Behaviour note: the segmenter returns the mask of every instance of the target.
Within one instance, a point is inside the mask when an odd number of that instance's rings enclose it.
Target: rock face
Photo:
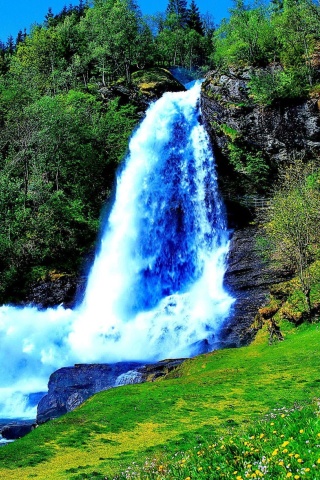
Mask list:
[[[230,251],[228,261],[228,268],[225,277],[225,285],[228,290],[236,299],[230,316],[221,331],[220,338],[221,346],[236,347],[247,345],[253,338],[255,331],[252,327],[253,321],[257,313],[257,309],[264,304],[271,285],[289,279],[284,272],[271,270],[263,261],[257,249],[256,238],[258,231],[257,226],[249,226],[235,231],[232,237]]]
[[[57,418],[64,414],[73,410],[91,396],[100,391],[127,384],[140,383],[153,380],[166,374],[174,368],[182,363],[183,359],[161,361],[155,364],[145,365],[135,362],[122,362],[114,364],[80,364],[73,367],[62,368],[53,373],[50,377],[48,387],[48,394],[42,398],[38,405],[37,418],[37,423],[40,424],[52,419]]]
[[[211,72],[203,84],[201,101],[203,116],[214,145],[220,156],[228,160],[228,144],[230,144],[230,129],[243,139],[244,143],[262,151],[266,160],[271,164],[287,161],[301,155],[312,157],[320,154],[320,112],[319,99],[315,98],[307,100],[285,101],[279,102],[273,106],[263,107],[254,103],[250,96],[248,83],[252,72],[252,67],[239,71],[230,69],[228,73]],[[225,127],[229,127],[229,131]]]
[[[61,275],[60,278],[48,278],[39,282],[31,287],[25,299],[22,303],[24,305],[32,304],[44,308],[48,308],[62,305],[66,308],[73,308],[78,300],[82,297],[85,288],[86,280],[84,277],[77,278],[69,275]]]
[[[227,271],[225,278],[225,285],[236,300],[231,316],[221,332],[221,344],[227,346],[237,346],[249,343],[255,332],[250,328],[259,307],[265,304],[270,285],[289,279],[284,272],[273,272],[264,265],[256,247],[257,228],[250,224],[255,219],[256,205],[261,203],[263,195],[271,189],[271,182],[275,175],[279,166],[295,158],[313,158],[320,155],[320,99],[312,99],[278,103],[273,106],[262,107],[254,103],[250,95],[248,83],[253,70],[248,68],[240,71],[230,70],[226,73],[211,72],[203,83],[201,101],[202,115],[207,130],[212,140],[218,167],[218,175],[228,214],[229,226],[233,231]],[[253,185],[247,171],[235,168],[230,153],[235,146],[246,154],[259,154],[269,169],[269,179],[263,190],[260,185]]]

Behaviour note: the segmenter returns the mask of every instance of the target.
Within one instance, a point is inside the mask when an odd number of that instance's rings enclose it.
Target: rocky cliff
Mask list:
[[[287,162],[301,156],[311,158],[320,154],[320,98],[277,101],[271,106],[262,107],[254,102],[250,94],[249,81],[254,69],[248,68],[241,70],[230,70],[226,73],[211,72],[203,82],[201,104],[204,121],[209,132],[216,150],[219,162],[230,163],[230,148],[234,143],[247,152],[260,152],[268,166],[275,167],[281,162]],[[246,180],[248,173],[244,168],[239,174]]]
[[[226,72],[211,72],[203,83],[201,101],[203,119],[207,130],[211,138],[216,157],[221,190],[226,204],[230,228],[233,232],[225,282],[226,286],[236,299],[231,317],[223,329],[221,335],[222,344],[236,346],[248,343],[255,332],[250,328],[258,309],[265,301],[270,285],[286,279],[285,272],[273,272],[263,263],[256,246],[257,228],[254,224],[257,207],[261,216],[267,203],[265,198],[272,190],[272,183],[276,177],[279,166],[298,158],[314,158],[320,156],[320,102],[318,98],[278,102],[271,106],[265,107],[255,104],[250,95],[249,82],[253,69],[247,68],[242,70],[230,70]]]

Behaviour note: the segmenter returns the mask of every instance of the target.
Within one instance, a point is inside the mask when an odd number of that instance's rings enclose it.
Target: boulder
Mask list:
[[[114,364],[79,364],[72,367],[67,367],[59,369],[50,376],[48,387],[48,394],[44,396],[38,404],[37,417],[37,423],[40,424],[52,419],[57,418],[64,414],[73,410],[80,405],[91,396],[101,391],[127,384],[141,383],[147,381],[152,381],[161,376],[165,375],[177,366],[182,363],[183,359],[176,359],[174,360],[166,360],[150,365],[143,365],[137,362],[121,362]]]
[[[126,85],[119,82],[107,87],[101,87],[99,92],[105,101],[111,100],[117,97],[120,99],[120,104],[127,104],[129,101],[138,106],[141,111],[141,115],[143,116],[150,103],[159,99],[165,92],[172,92],[185,91],[185,88],[167,69],[156,67],[146,69],[133,72],[131,80],[131,85]]]
[[[22,422],[9,424],[3,427],[2,426],[1,434],[4,439],[9,440],[15,440],[20,438],[26,435],[32,431],[36,426],[35,421],[30,421],[32,422]]]

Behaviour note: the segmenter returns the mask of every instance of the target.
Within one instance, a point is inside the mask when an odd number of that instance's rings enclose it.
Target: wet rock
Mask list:
[[[85,287],[86,279],[83,277],[78,278],[70,275],[62,275],[64,274],[55,276],[53,275],[31,286],[27,294],[25,300],[21,303],[24,305],[34,305],[40,308],[48,308],[62,305],[66,308],[73,308],[77,302],[82,298]]]
[[[31,422],[22,422],[9,424],[3,427],[2,426],[1,433],[2,437],[7,440],[15,440],[21,438],[31,432],[36,426],[35,422],[33,421],[29,421]]]
[[[238,347],[250,343],[256,333],[252,325],[258,310],[266,301],[271,285],[287,280],[290,274],[280,270],[273,270],[265,264],[257,247],[257,236],[259,233],[257,226],[248,226],[234,232],[231,242],[228,260],[228,266],[224,281],[225,286],[232,296],[236,299],[232,309],[231,314],[223,326],[219,337],[220,347]]]

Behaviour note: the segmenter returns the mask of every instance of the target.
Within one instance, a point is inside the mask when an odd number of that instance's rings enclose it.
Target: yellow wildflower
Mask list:
[[[277,432],[278,431],[274,430],[273,433],[276,434]]]
[[[281,418],[284,418],[285,416],[285,414],[283,414],[282,413]]]
[[[296,480],[300,479],[300,476],[299,475],[295,475],[294,478]]]
[[[310,470],[310,468],[305,468],[305,472],[309,472]]]
[[[285,449],[281,452],[284,453],[288,453],[288,449]]]
[[[300,434],[304,433],[304,430],[302,429],[301,428],[299,432]],[[296,477],[295,476],[295,478],[296,478]]]
[[[283,466],[284,466],[284,462],[283,461],[279,461],[278,465]]]
[[[199,466],[198,471],[202,471],[203,469],[204,468],[200,467]]]
[[[320,457],[317,461],[318,465],[320,462]]]
[[[269,424],[273,426],[274,424],[274,422],[272,422]]]
[[[320,433],[318,433],[317,436],[320,437]]]
[[[299,458],[300,455],[298,454],[293,455],[296,457],[294,458]]]
[[[242,480],[244,479],[240,476],[238,476],[237,475],[236,480]]]
[[[278,449],[276,449],[272,452],[272,456],[276,456],[278,453]]]
[[[292,473],[290,472],[288,472],[286,476],[286,478],[288,478],[292,477]]]
[[[265,436],[262,432],[260,435],[260,439],[264,437]]]
[[[189,476],[184,479],[186,480],[191,480],[191,477]]]
[[[289,443],[289,441],[284,441],[282,445],[282,447],[286,447]]]
[[[303,461],[300,457],[297,461],[299,462],[297,463],[303,463]]]

